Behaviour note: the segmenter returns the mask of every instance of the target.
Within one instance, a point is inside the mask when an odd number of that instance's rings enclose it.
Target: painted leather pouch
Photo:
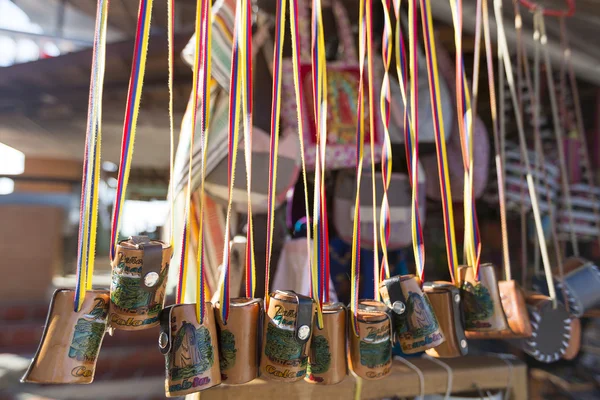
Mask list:
[[[347,313],[345,308],[342,303],[325,303],[323,306],[323,329],[319,329],[316,324],[312,335],[307,374],[305,379],[307,382],[321,384],[335,384],[340,382],[347,376],[346,341],[346,325]]]
[[[554,308],[550,298],[541,294],[536,293],[525,296],[532,328],[532,334],[530,338],[516,340],[515,343],[524,351],[538,361],[548,363],[558,361],[566,353],[571,337],[571,326],[572,318],[562,303],[558,302]]]
[[[171,246],[162,242],[151,240],[146,236],[133,236],[117,245],[117,255],[112,263],[112,278],[110,292],[110,301],[109,326],[116,329],[127,330],[141,330],[151,328],[159,324],[159,315],[164,305],[166,284],[169,266],[173,250]]]
[[[465,331],[472,331],[499,332],[508,330],[508,325],[502,306],[498,284],[493,264],[481,264],[479,271],[479,281],[475,279],[473,268],[469,266],[463,266],[459,268],[461,283],[461,291],[462,303],[465,315]]]
[[[426,350],[426,353],[431,356],[441,358],[451,358],[465,356],[468,352],[468,345],[465,334],[464,327],[464,316],[461,304],[460,290],[456,286],[449,282],[427,282],[424,286],[425,293],[428,298],[439,323],[441,331],[444,333],[445,341],[436,347]]]
[[[418,278],[413,275],[401,275],[384,280],[380,285],[379,290],[384,303],[392,310],[392,322],[395,341],[399,342],[404,353],[409,354],[420,352],[436,347],[445,341],[444,335],[440,329],[439,323],[428,298],[423,292]]]
[[[264,323],[260,369],[262,375],[271,379],[288,382],[292,382],[304,379],[307,372],[308,358],[312,333],[315,308],[312,299],[289,290],[283,291],[278,290],[270,294],[270,300]]]
[[[229,316],[227,324],[223,323],[219,302],[215,306],[215,317],[217,321],[217,326],[221,379],[223,383],[232,384],[242,384],[250,381],[258,377],[259,366],[260,344],[264,315],[263,300],[256,298],[234,298],[230,300]]]
[[[392,325],[388,307],[383,303],[373,300],[359,300],[357,315],[359,335],[355,335],[352,325],[352,315],[350,310],[348,314],[349,347],[348,362],[350,369],[358,376],[364,379],[375,380],[384,378],[391,373],[392,357]]]
[[[93,382],[97,358],[107,326],[107,317],[109,305],[109,290],[91,290],[87,291],[80,311],[74,312],[74,297],[75,291],[70,289],[57,289],[53,295],[40,345],[29,367],[22,378],[21,382],[48,384],[88,384]]]
[[[524,294],[521,288],[516,281],[512,280],[506,281],[499,281],[498,286],[501,300],[502,308],[508,324],[507,329],[499,331],[470,331],[466,333],[468,339],[499,339],[522,338],[531,338],[532,330]]]
[[[219,366],[218,340],[213,308],[210,302],[205,303],[206,310],[202,324],[198,323],[195,304],[180,304],[167,307],[160,313],[160,325],[159,348],[161,352],[165,357],[166,370],[165,391],[167,397],[177,397],[211,388],[221,383],[221,376]]]

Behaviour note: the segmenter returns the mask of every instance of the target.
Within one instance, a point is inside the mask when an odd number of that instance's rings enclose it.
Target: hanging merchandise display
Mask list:
[[[195,285],[188,284],[188,273],[191,226],[191,169],[195,135],[190,135],[190,153],[185,212],[185,224],[183,229],[179,277],[177,291],[176,304],[166,307],[160,315],[159,349],[165,357],[166,370],[165,389],[166,397],[177,397],[207,389],[221,383],[220,360],[216,323],[212,304],[206,300],[204,250],[204,201],[200,202],[198,221],[198,252],[196,262],[196,280]],[[210,91],[208,78],[211,74],[211,25],[212,8],[210,0],[197,0],[195,31],[195,57],[193,73],[192,100],[192,132],[196,132],[196,110],[200,109],[200,137],[203,143],[202,163],[206,162],[206,153],[210,112]],[[188,290],[195,290],[195,304],[182,304]],[[169,24],[172,29],[173,13],[173,2],[169,0]],[[204,179],[202,175],[200,193],[204,193]],[[172,45],[172,30],[169,37]],[[205,171],[204,164],[201,170]]]
[[[412,185],[412,217],[413,249],[418,276],[407,276],[395,277],[384,281],[381,287],[383,299],[393,311],[396,335],[400,341],[403,353],[413,353],[425,350],[438,356],[453,357],[466,354],[467,346],[462,325],[462,310],[455,305],[454,285],[444,283],[437,285],[437,290],[431,290],[430,285],[425,286],[425,294],[422,290],[424,276],[425,256],[423,234],[419,210],[418,160],[419,126],[418,108],[417,7],[417,2],[413,0],[409,4],[408,20],[409,28],[410,82],[408,82],[406,60],[400,23],[399,4],[395,5],[397,21],[396,30],[396,66],[406,110],[410,108],[410,116],[405,115],[405,139],[408,167]],[[430,6],[428,1],[421,1],[421,11],[428,78],[437,156],[440,173],[440,187],[445,189],[442,194],[443,200],[444,221],[446,228],[446,242],[451,276],[455,276],[457,261],[455,255],[452,208],[446,163],[444,123],[437,66],[435,44]],[[410,105],[409,107],[406,94],[410,91]],[[438,322],[437,315],[445,317]],[[441,332],[449,332],[448,336]],[[430,293],[433,299],[430,303]],[[446,325],[440,326],[441,321]]]
[[[83,165],[82,190],[80,208],[77,263],[76,289],[58,289],[53,294],[40,344],[30,365],[20,382],[48,384],[85,384],[93,382],[98,355],[107,326],[107,317],[109,306],[109,290],[93,290],[92,284],[94,269],[98,208],[98,195],[101,160],[101,111],[105,65],[108,0],[100,0],[97,5],[87,122],[86,141]]]
[[[409,354],[426,350],[442,344],[445,340],[435,313],[427,297],[422,290],[422,286],[424,271],[424,253],[422,223],[419,213],[418,195],[419,191],[418,176],[418,152],[417,145],[419,140],[418,131],[418,91],[417,87],[418,77],[418,64],[416,52],[416,40],[417,14],[416,1],[411,1],[409,5],[409,31],[411,35],[409,44],[410,62],[410,107],[404,108],[411,111],[410,117],[406,117],[405,138],[408,166],[412,184],[412,217],[413,247],[418,276],[410,275],[397,276],[384,280],[379,288],[384,303],[391,309],[394,332],[394,339],[400,343],[403,352]],[[400,49],[399,57],[401,62],[407,58],[403,55],[401,28],[398,21],[396,39],[396,50]],[[406,94],[406,71],[403,65],[398,67],[401,90]],[[398,3],[397,8],[397,18],[400,12]]]
[[[264,324],[260,370],[262,375],[272,379],[287,382],[292,382],[304,379],[307,373],[309,352],[313,333],[313,325],[316,309],[320,327],[322,328],[321,307],[319,297],[315,295],[319,288],[315,286],[316,271],[313,257],[310,268],[312,277],[313,289],[312,298],[289,290],[276,290],[265,297],[266,309],[266,316]],[[273,192],[276,186],[277,170],[277,155],[280,127],[282,76],[282,60],[287,0],[280,0],[277,4],[275,31],[275,44],[273,62],[273,93],[272,100],[270,164],[269,183],[266,268],[265,277],[265,291],[269,294],[270,268],[272,251],[274,218]],[[300,99],[299,14],[298,0],[292,0],[290,4],[290,22],[292,41],[294,87],[296,99]],[[305,207],[308,208],[308,195],[305,160],[305,150],[301,139],[302,176],[305,196]],[[320,79],[313,79],[315,90],[322,90],[322,71],[313,58],[314,73]],[[299,123],[298,136],[302,139],[303,126],[301,118],[302,109],[298,107],[297,114]],[[310,228],[307,228],[307,252],[311,255],[310,238]],[[312,10],[320,14],[321,6],[320,2],[315,2]],[[316,234],[320,233],[320,225],[313,220]],[[315,194],[322,187],[315,183]],[[321,99],[316,92],[314,98]],[[315,210],[320,209],[315,203]],[[317,171],[315,178],[320,176]],[[315,105],[321,103],[315,100]]]
[[[139,109],[141,99],[150,29],[152,8],[152,0],[141,0],[140,2],[133,59],[122,139],[122,149],[117,182],[116,195],[112,219],[110,256],[112,268],[112,275],[108,323],[111,328],[126,330],[141,330],[159,325],[159,314],[164,305],[168,271],[173,249],[172,244],[150,239],[146,236],[135,236],[119,242],[118,237],[122,212],[126,197],[127,187],[133,155]]]
[[[312,249],[312,259],[310,264],[312,296],[316,300],[317,312],[317,323],[313,333],[308,362],[309,362],[306,380],[313,383],[330,384],[338,383],[344,379],[347,373],[346,352],[346,309],[339,303],[330,301],[329,234],[325,179],[327,144],[329,134],[327,109],[329,84],[326,62],[325,43],[322,16],[321,0],[313,0],[312,5],[311,32],[312,76],[313,111],[316,123],[317,155],[314,188],[312,222],[314,245]],[[338,1],[333,6],[338,8],[337,14],[346,11]],[[295,76],[296,88],[300,88],[300,76]],[[297,90],[297,99],[301,93]],[[295,63],[301,58],[296,57]],[[300,44],[295,40],[295,45]],[[299,51],[293,54],[299,55]]]
[[[462,52],[462,3],[458,3],[454,0],[450,0],[455,31],[456,58],[455,62],[456,70],[457,117],[462,146],[464,174],[464,245],[465,255],[468,265],[461,267],[459,277],[465,314],[465,330],[470,331],[488,331],[499,332],[507,329],[507,323],[502,309],[495,268],[492,264],[480,264],[481,242],[473,185],[474,181],[474,162],[473,119],[476,114],[476,109],[478,93],[480,44],[481,38],[481,0],[477,4],[474,68],[472,102],[470,97]]]
[[[348,363],[351,370],[361,378],[373,380],[383,378],[390,374],[392,361],[392,331],[391,320],[386,306],[379,301],[378,286],[380,272],[378,260],[374,264],[374,300],[359,299],[360,274],[361,200],[361,185],[364,156],[365,126],[365,112],[364,91],[366,78],[365,71],[365,57],[368,56],[368,64],[369,75],[367,84],[369,116],[369,124],[372,128],[375,124],[373,112],[373,88],[372,29],[373,17],[372,13],[373,1],[360,2],[359,15],[359,62],[360,74],[358,96],[356,141],[356,188],[353,221],[351,283],[351,297],[348,328],[349,340]],[[378,258],[378,252],[374,252],[374,258]],[[375,230],[374,237],[378,236]]]
[[[327,62],[327,98],[328,106],[326,116],[328,126],[326,156],[328,169],[354,168],[357,155],[355,138],[358,127],[354,112],[358,99],[359,68],[353,30],[342,0],[332,0],[331,4],[340,46],[338,61]],[[317,134],[317,124],[313,113],[307,112],[302,115],[302,121],[298,120],[297,108],[312,109],[314,105],[310,82],[311,76],[311,66],[309,62],[314,55],[310,46],[310,30],[311,25],[308,10],[309,0],[300,0],[298,10],[300,57],[301,96],[297,100],[294,94],[293,69],[290,59],[283,62],[283,74],[281,111],[283,132],[297,131],[299,121],[304,125],[303,138],[307,169],[315,170],[319,155],[316,149],[318,143]],[[370,163],[372,156],[375,162],[380,161],[383,138],[378,125],[371,127],[367,125],[363,144],[368,144],[372,138],[376,145],[373,154],[367,153],[364,161]],[[378,112],[374,109],[365,110],[363,123],[368,124],[369,112]],[[366,79],[363,83],[363,91],[367,88],[368,83]]]
[[[481,12],[483,18],[483,22],[489,90],[490,104],[493,129],[498,189],[498,200],[500,212],[504,274],[505,280],[498,281],[498,287],[501,301],[502,311],[509,325],[504,330],[481,332],[467,332],[467,338],[526,338],[531,336],[532,331],[525,301],[524,293],[518,282],[512,279],[512,275],[508,237],[505,189],[505,176],[503,152],[501,145],[504,141],[504,137],[500,137],[500,131],[504,134],[504,126],[499,130],[496,104],[494,72],[489,24],[488,1],[483,0]],[[502,125],[505,119],[503,114],[501,120]],[[501,65],[499,65],[500,71],[503,71]],[[503,94],[500,101],[504,101]]]
[[[215,316],[218,326],[220,368],[222,381],[231,384],[241,384],[252,380],[258,376],[259,347],[262,334],[263,308],[262,299],[254,298],[256,282],[252,212],[251,180],[252,168],[251,162],[252,138],[252,44],[251,4],[237,0],[236,7],[233,40],[229,101],[229,128],[228,177],[229,197],[226,215],[223,252],[223,266],[222,270],[219,301],[215,305]],[[231,272],[230,241],[231,212],[238,152],[240,118],[243,124],[244,134],[247,192],[247,232],[245,258],[246,272],[245,297],[230,298],[230,276]]]
[[[600,208],[598,204],[600,200],[600,190],[596,185],[590,159],[579,93],[575,73],[573,68],[572,57],[566,26],[566,17],[560,17],[560,28],[563,53],[563,62],[566,66],[575,121],[575,125],[570,127],[569,138],[573,139],[578,146],[573,162],[577,164],[582,163],[582,168],[572,167],[575,173],[582,169],[584,182],[571,185],[572,212],[575,219],[575,224],[572,228],[578,236],[587,240],[596,238],[600,244]],[[562,213],[558,212],[562,220]],[[566,96],[566,87],[563,92]]]
[[[538,205],[538,195],[533,176],[527,149],[521,110],[517,96],[512,66],[510,61],[502,14],[502,5],[500,0],[494,0],[495,17],[498,31],[499,53],[499,58],[503,65],[509,88],[519,136],[519,143],[527,174],[527,183],[534,216],[535,225],[541,254],[548,287],[549,297],[541,294],[531,294],[526,297],[527,304],[532,327],[532,337],[527,339],[521,339],[517,342],[524,351],[539,361],[546,362],[558,361],[565,352],[570,334],[571,318],[566,308],[557,300],[548,253],[543,231],[540,209]]]

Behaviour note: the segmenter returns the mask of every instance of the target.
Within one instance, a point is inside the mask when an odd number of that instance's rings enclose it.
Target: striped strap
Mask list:
[[[201,138],[203,144],[202,149],[202,168],[200,192],[200,205],[198,221],[198,242],[196,296],[196,314],[197,318],[200,323],[204,322],[206,293],[205,276],[204,235],[204,193],[205,173],[210,122],[210,101],[211,87],[210,82],[211,78],[212,54],[212,0],[198,0],[202,2],[201,23],[201,47],[196,48],[196,53],[201,48],[201,60],[199,69],[195,68],[194,74],[198,75],[202,73],[198,88],[198,79],[196,79],[196,88],[199,92],[201,96],[200,110]],[[195,132],[194,128],[191,132]]]
[[[121,153],[112,223],[110,253],[111,260],[115,259],[122,211],[126,196],[127,187],[133,156],[133,151],[142,92],[150,30],[153,0],[140,0],[136,34],[129,87],[122,138]]]
[[[300,68],[302,48],[301,35],[300,36],[302,16],[301,15],[304,8],[298,4],[300,0],[291,0],[290,21],[292,52],[292,59],[294,87],[298,125],[298,135],[301,159],[302,177],[304,193],[304,197],[305,213],[308,218],[310,216],[308,194],[308,183],[306,169],[306,163],[304,143],[304,115],[302,106],[303,104],[301,91]],[[310,264],[311,278],[311,285],[313,285],[312,281],[313,263],[313,255],[311,249],[311,237],[310,222],[307,222],[307,227],[306,231],[307,237],[306,243],[307,249],[307,259]]]
[[[384,14],[384,28],[382,36],[382,60],[384,68],[384,74],[382,82],[380,98],[380,112],[384,130],[384,141],[382,147],[382,167],[383,197],[381,205],[379,233],[381,238],[382,258],[380,272],[380,279],[383,280],[390,277],[390,272],[387,248],[390,232],[390,211],[388,197],[388,191],[391,179],[392,169],[392,153],[391,142],[389,134],[390,108],[391,99],[390,90],[389,70],[390,66],[392,49],[392,29],[390,19],[390,8],[391,4],[390,0],[381,0]]]
[[[358,296],[360,280],[360,191],[364,154],[364,138],[365,134],[364,117],[364,68],[366,53],[366,33],[365,2],[361,1],[359,9],[359,65],[360,75],[358,92],[357,115],[357,140],[356,144],[357,148],[356,155],[356,194],[354,207],[353,230],[351,277],[351,301],[350,306],[353,318],[353,326],[354,334],[358,336],[359,332],[357,315],[358,309]],[[369,6],[373,2],[369,0]]]
[[[312,296],[317,305],[317,324],[319,328],[323,329],[322,308],[322,302],[325,298],[325,283],[329,279],[325,279],[326,261],[325,245],[328,234],[325,221],[326,217],[325,176],[325,160],[327,136],[327,84],[325,46],[322,16],[321,0],[313,0],[312,5],[311,32],[312,87],[313,95],[313,109],[317,136],[316,145],[317,160],[315,172],[313,222],[313,236],[315,240],[315,245],[312,250],[313,258],[311,265],[311,278]]]
[[[230,279],[230,253],[229,249],[231,216],[232,196],[235,180],[235,172],[237,164],[237,158],[239,138],[239,124],[243,93],[247,92],[245,88],[241,87],[243,83],[241,75],[248,72],[240,64],[245,63],[245,51],[246,42],[245,37],[247,29],[246,9],[243,5],[242,0],[237,0],[235,18],[232,52],[231,65],[229,100],[228,153],[228,203],[226,213],[223,253],[223,269],[220,296],[222,322],[226,325],[228,320],[230,303],[229,285]],[[247,247],[251,247],[251,243],[247,242]],[[245,121],[247,116],[242,116]]]
[[[86,134],[86,141],[84,153],[82,180],[82,190],[80,206],[80,218],[78,238],[78,246],[76,272],[76,285],[74,299],[74,311],[79,311],[83,303],[86,290],[91,290],[95,258],[98,203],[98,192],[100,171],[101,147],[101,111],[104,75],[107,20],[109,0],[99,0],[97,5],[90,85]]]
[[[484,38],[488,80],[489,95],[493,134],[494,138],[495,158],[498,186],[498,197],[500,213],[502,242],[503,256],[503,262],[505,274],[504,278],[508,281],[512,280],[507,222],[505,192],[505,176],[504,161],[502,155],[502,146],[499,132],[497,103],[495,90],[494,67],[489,23],[488,4],[488,0],[483,0],[482,7]],[[505,89],[500,85],[500,92]]]
[[[418,80],[418,73],[416,51],[414,43],[408,48],[411,52],[411,77],[409,82],[407,70],[407,60],[402,29],[400,24],[401,20],[400,12],[401,0],[394,0],[394,8],[396,16],[395,52],[396,56],[396,67],[404,108],[404,129],[405,147],[409,178],[412,186],[411,197],[411,226],[413,249],[417,274],[421,282],[424,282],[424,268],[425,260],[424,237],[419,215],[418,186],[413,183],[418,181],[418,153],[417,149],[418,137],[418,107],[414,107],[418,102],[418,90],[414,90]],[[417,17],[416,11],[417,7],[417,0],[410,0],[409,5],[409,31],[412,37],[416,37]],[[406,91],[409,84],[411,88],[410,106],[409,107]],[[414,119],[415,125],[411,124]]]
[[[473,140],[473,122],[476,115],[476,108],[478,89],[480,44],[481,34],[481,0],[477,0],[476,13],[476,26],[474,56],[473,89],[473,98],[471,102],[465,71],[462,49],[462,0],[450,0],[455,31],[456,61],[456,100],[459,131],[465,172],[464,177],[464,206],[465,230],[464,245],[467,262],[474,270],[474,276],[478,277],[481,249],[481,244],[473,188],[474,167]]]
[[[265,289],[265,305],[268,310],[269,300],[269,289],[271,258],[272,253],[275,206],[275,195],[277,172],[281,101],[282,64],[285,24],[285,19],[287,0],[277,0],[277,4],[275,30],[275,41],[273,63],[272,109],[271,120],[270,145],[269,174],[267,206],[267,227],[266,250]]]
[[[431,102],[433,113],[437,160],[439,175],[444,221],[445,235],[445,239],[449,269],[452,281],[455,285],[459,285],[458,266],[458,261],[455,238],[453,209],[448,164],[443,119],[443,112],[442,108],[439,87],[439,77],[437,69],[437,60],[430,2],[429,0],[420,0],[423,31],[425,42],[425,49]]]
[[[252,201],[251,203],[252,171],[252,141],[253,87],[253,57],[252,42],[253,38],[252,33],[252,3],[246,1],[243,25],[245,45],[242,48],[243,55],[241,68],[242,86],[243,90],[242,95],[242,102],[244,114],[243,119],[244,139],[245,149],[244,150],[246,171],[248,204],[247,221],[246,275],[246,297],[253,298],[255,294],[256,282],[256,271],[254,247]]]

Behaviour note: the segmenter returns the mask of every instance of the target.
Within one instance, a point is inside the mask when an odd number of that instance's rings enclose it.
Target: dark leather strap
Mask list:
[[[295,335],[294,335],[297,342],[303,345],[307,343],[312,334],[313,310],[313,300],[309,297],[298,294],[293,291],[287,291],[296,297],[297,301],[297,312],[296,325],[294,331]],[[308,334],[306,331],[308,328]]]
[[[156,291],[156,285],[148,287],[145,283],[145,279],[146,275],[153,272],[160,275],[162,267],[162,244],[158,242],[154,242],[147,236],[131,236],[129,239],[130,243],[134,245],[139,249],[143,251],[142,262],[142,271],[140,283],[141,290],[152,292]]]
[[[388,294],[390,303],[388,307],[394,310],[394,303],[399,301],[405,306],[404,309],[405,311],[399,314],[400,313],[393,312],[397,315],[403,318],[407,317],[406,316],[406,299],[402,290],[400,281],[400,277],[396,276],[385,280],[381,283],[386,287]]]
[[[170,351],[172,344],[172,335],[170,327],[171,323],[171,312],[175,306],[168,306],[162,310],[159,316],[160,327],[159,342],[159,349],[164,356]]]

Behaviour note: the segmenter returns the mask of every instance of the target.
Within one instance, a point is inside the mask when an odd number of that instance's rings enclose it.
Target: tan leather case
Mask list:
[[[323,330],[319,329],[316,325],[316,316],[309,357],[309,363],[307,373],[305,380],[310,383],[325,384],[335,384],[340,382],[347,376],[346,343],[346,321],[347,315],[345,307],[340,303],[325,303],[323,306]]]
[[[357,315],[359,331],[359,336],[355,335],[352,325],[353,317],[349,310],[348,327],[349,344],[348,363],[350,368],[355,374],[364,379],[371,380],[383,379],[391,373],[392,357],[392,333],[390,317],[387,311],[387,307],[383,303],[372,300],[360,300]]]
[[[440,327],[445,337],[445,341],[434,348],[426,350],[426,353],[431,356],[441,358],[451,358],[463,356],[468,353],[468,345],[463,326],[463,321],[462,310],[460,304],[460,291],[451,282],[435,282],[435,286],[425,285],[424,288],[426,294],[437,317]]]
[[[41,383],[86,384],[91,383],[94,377],[97,358],[106,329],[109,300],[109,292],[105,290],[91,290],[86,292],[82,306],[79,312],[74,312],[74,290],[66,289],[59,289],[54,292],[41,341],[37,351],[28,369],[21,380],[23,382]]]
[[[202,324],[198,323],[195,304],[183,304],[166,307],[161,314],[161,332],[159,338],[159,348],[165,356],[166,366],[165,392],[167,397],[177,397],[211,388],[221,383],[219,364],[218,341],[213,307],[210,302],[205,302],[205,314]]]
[[[444,335],[440,329],[437,318],[428,299],[421,289],[420,279],[413,275],[403,275],[384,280],[380,285],[379,289],[383,302],[391,309],[394,338],[398,340],[404,353],[409,354],[420,352],[435,347],[444,342]]]
[[[502,307],[508,323],[508,328],[500,331],[473,331],[467,332],[467,338],[472,339],[499,339],[528,338],[532,336],[532,328],[523,291],[516,281],[511,280],[509,281],[499,281],[498,284]]]
[[[159,324],[159,314],[164,304],[168,270],[173,251],[171,245],[158,241],[150,241],[138,244],[133,237],[118,244],[117,249],[117,255],[112,263],[112,279],[110,291],[110,309],[108,323],[111,328],[123,330],[141,330],[151,328]],[[155,283],[150,288],[144,282]],[[149,245],[154,247],[143,248]],[[151,256],[150,253],[159,253]]]
[[[270,294],[270,300],[267,312],[265,316],[260,367],[261,375],[266,378],[287,382],[292,382],[304,379],[307,369],[309,352],[314,324],[314,315],[315,309],[313,301],[306,315],[301,308],[306,307],[306,303],[309,299],[304,296],[300,296],[291,291],[277,291]],[[304,301],[305,305],[299,305],[298,301]]]
[[[223,322],[221,314],[221,307],[219,303],[215,304],[215,318],[218,324],[217,329],[219,341],[219,358],[222,383],[231,384],[242,384],[255,379],[258,375],[258,368],[260,349],[260,341],[262,334],[263,312],[262,299],[242,298],[235,298],[230,300],[229,315],[227,325]]]
[[[462,294],[462,302],[465,314],[465,331],[487,331],[498,332],[508,329],[508,324],[505,317],[501,302],[497,279],[495,273],[494,266],[488,263],[480,265],[479,274],[479,282],[475,278],[473,268],[469,266],[463,266],[459,268],[460,274]]]

